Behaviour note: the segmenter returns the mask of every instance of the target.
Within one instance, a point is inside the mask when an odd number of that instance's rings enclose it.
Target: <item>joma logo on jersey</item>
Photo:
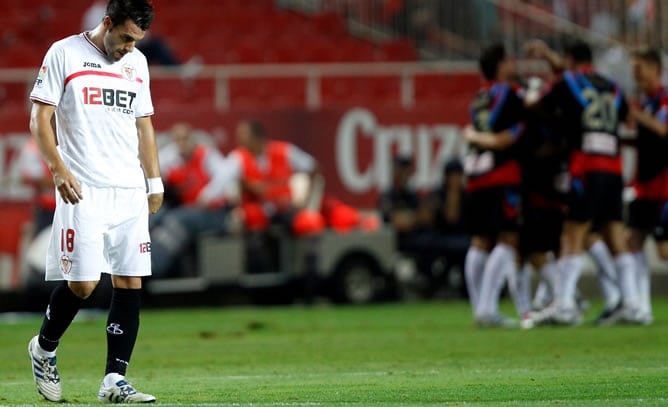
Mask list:
[[[84,62],[83,65],[84,68],[88,68],[88,67],[92,68],[96,68],[100,69],[101,68],[101,64],[92,62]]]
[[[136,93],[123,90],[105,88],[89,87],[85,87],[83,90],[84,104],[93,105],[102,105],[117,108],[123,113],[133,114],[132,105],[136,97]]]
[[[151,251],[151,242],[144,242],[139,244],[139,252],[143,254],[144,253],[150,253]]]

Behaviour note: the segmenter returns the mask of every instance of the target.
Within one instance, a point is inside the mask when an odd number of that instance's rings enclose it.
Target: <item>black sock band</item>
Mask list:
[[[125,375],[136,340],[139,327],[139,315],[141,296],[141,290],[137,289],[127,289],[113,288],[111,306],[106,327],[107,335],[107,361],[105,374],[114,373]]]
[[[76,296],[70,289],[67,282],[63,282],[63,284],[57,286],[53,291],[51,295],[49,304],[40,330],[39,343],[42,348],[47,351],[53,351],[57,348],[60,339],[71,323],[81,306],[84,300]]]

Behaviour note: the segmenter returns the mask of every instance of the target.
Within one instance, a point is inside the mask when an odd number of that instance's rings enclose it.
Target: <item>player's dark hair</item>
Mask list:
[[[486,80],[492,80],[496,78],[499,66],[506,58],[506,54],[505,47],[499,43],[495,43],[483,49],[483,50],[479,59],[479,65],[482,73]]]
[[[112,27],[125,24],[125,22],[129,19],[135,23],[138,27],[144,31],[148,30],[154,18],[153,7],[149,0],[109,0],[106,10],[106,15],[111,17]]]
[[[264,126],[258,121],[252,120],[250,120],[246,122],[252,135],[257,138],[266,138],[266,132]]]
[[[656,48],[648,47],[645,47],[634,50],[632,53],[632,56],[641,60],[644,62],[654,65],[660,70],[662,69],[662,62],[661,53]]]
[[[566,46],[565,51],[565,55],[573,59],[573,62],[577,64],[590,64],[593,60],[591,47],[585,42],[580,40],[575,40]]]

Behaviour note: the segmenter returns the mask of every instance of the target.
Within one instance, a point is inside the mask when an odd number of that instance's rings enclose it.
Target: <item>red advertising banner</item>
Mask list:
[[[167,135],[170,127],[175,123],[183,121],[189,122],[198,131],[211,138],[225,153],[235,147],[235,126],[244,119],[258,120],[265,126],[268,134],[272,138],[290,141],[315,156],[326,181],[327,191],[356,206],[371,207],[375,205],[375,198],[379,190],[389,185],[392,156],[399,154],[413,157],[415,164],[414,184],[418,187],[426,187],[438,182],[443,164],[451,157],[460,155],[465,147],[459,136],[459,129],[467,120],[467,99],[455,99],[445,103],[440,107],[416,110],[407,110],[399,108],[385,108],[377,109],[362,107],[327,109],[312,112],[304,109],[218,113],[212,110],[189,110],[155,115],[154,123],[159,135]],[[16,172],[13,168],[15,156],[28,135],[27,117],[11,121],[24,127],[7,125],[1,127],[10,131],[0,135],[0,151],[3,157],[1,170],[5,178]],[[16,193],[13,198],[24,195]]]

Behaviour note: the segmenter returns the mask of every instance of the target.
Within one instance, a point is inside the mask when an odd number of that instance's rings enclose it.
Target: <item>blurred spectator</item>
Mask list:
[[[43,159],[36,142],[34,138],[30,137],[23,147],[18,158],[18,166],[22,182],[32,187],[34,191],[33,237],[35,236],[52,224],[56,204],[55,189],[53,179],[46,163]]]
[[[398,156],[393,163],[392,185],[380,195],[379,208],[385,223],[394,227],[397,232],[397,247],[400,252],[415,259],[418,270],[423,273],[429,273],[433,258],[432,247],[433,238],[432,227],[434,219],[432,210],[413,188],[408,184],[413,171],[413,163],[411,158]]]
[[[186,123],[176,123],[171,130],[171,142],[159,150],[161,171],[166,188],[166,195],[172,207],[164,207],[159,217],[152,221],[151,235],[152,239],[152,267],[154,276],[163,277],[187,274],[184,270],[175,270],[174,266],[179,266],[177,259],[184,257],[197,237],[203,233],[222,233],[226,231],[229,208],[225,193],[237,178],[222,155],[215,147],[197,140],[190,125]]]
[[[423,46],[427,41],[430,32],[436,24],[435,15],[431,0],[404,0],[400,7],[394,7],[395,13],[390,19],[390,26],[402,36],[410,37],[415,42],[417,46]]]
[[[81,31],[88,31],[94,29],[101,22],[104,17],[106,13],[107,2],[102,0],[97,0],[90,5],[83,14],[81,24]]]
[[[458,270],[463,281],[463,273],[465,257],[470,244],[470,240],[467,210],[467,195],[464,183],[464,175],[462,163],[457,159],[453,159],[445,164],[443,168],[443,180],[441,185],[432,192],[429,201],[434,214],[434,219],[431,239],[427,238],[427,242],[430,243],[431,253],[429,257],[434,261],[440,259],[447,273],[443,273],[443,277],[447,277],[450,271]]]
[[[25,284],[25,297],[23,301],[28,308],[34,305],[37,298],[46,298],[55,284],[44,281],[44,272],[46,265],[46,256],[56,204],[56,192],[52,175],[40,152],[35,138],[30,137],[23,146],[17,159],[17,166],[22,182],[32,187],[34,192],[32,201],[33,211],[31,241],[26,251],[26,263],[28,272],[23,279]]]
[[[309,154],[292,144],[282,141],[270,140],[263,126],[257,121],[242,121],[237,127],[236,133],[238,146],[230,155],[228,159],[241,180],[241,203],[247,235],[248,263],[251,272],[266,272],[271,267],[266,256],[257,256],[265,246],[265,233],[270,225],[275,225],[304,240],[306,244],[304,260],[304,296],[306,302],[311,302],[317,289],[319,260],[319,238],[325,227],[325,220],[319,211],[320,205],[319,199],[313,195],[314,191],[323,191],[313,188],[318,169],[316,160]],[[310,178],[309,189],[303,204],[296,204],[290,186],[290,180],[297,173],[307,174]]]
[[[443,171],[444,176],[442,185],[433,192],[432,198],[436,212],[434,226],[438,232],[447,235],[453,235],[466,234],[468,230],[466,219],[466,208],[465,203],[466,197],[466,193],[464,185],[464,179],[463,166],[459,160],[454,159],[444,164]]]
[[[154,64],[170,66],[179,65],[180,63],[166,42],[161,38],[151,31],[147,31],[143,39],[136,44],[137,48],[145,55],[149,64]],[[82,16],[81,27],[82,31],[88,31],[94,29],[103,19],[106,13],[107,1],[97,0],[89,6]]]

